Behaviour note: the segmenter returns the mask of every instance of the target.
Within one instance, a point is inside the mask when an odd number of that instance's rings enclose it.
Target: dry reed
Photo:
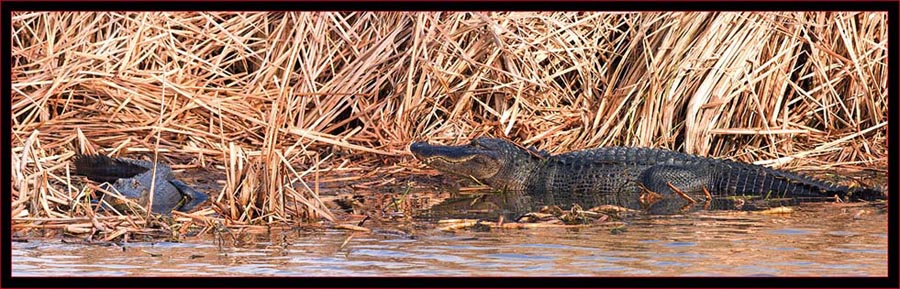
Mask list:
[[[71,176],[69,161],[74,154],[95,152],[119,156],[155,156],[179,169],[203,167],[223,172],[225,183],[208,210],[175,216],[178,225],[196,224],[206,228],[335,219],[318,197],[319,186],[340,172],[358,174],[341,181],[377,177],[386,171],[419,173],[406,149],[412,140],[454,143],[479,135],[501,136],[554,152],[609,145],[655,146],[787,168],[820,167],[887,167],[887,13],[859,12],[712,13],[702,12],[631,13],[481,13],[404,13],[388,12],[302,13],[170,13],[36,12],[15,14],[12,20],[12,205],[15,229],[56,226],[109,239],[167,225],[148,216],[126,216],[94,211],[86,204],[91,191]]]

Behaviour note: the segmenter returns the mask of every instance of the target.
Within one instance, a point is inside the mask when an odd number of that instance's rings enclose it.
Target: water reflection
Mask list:
[[[416,217],[436,219],[458,218],[496,219],[502,216],[507,219],[514,219],[530,212],[535,212],[548,205],[556,205],[565,210],[574,203],[562,203],[557,200],[546,200],[521,192],[485,192],[465,195],[455,195],[432,207],[419,213]],[[806,198],[777,199],[745,198],[714,198],[708,201],[704,201],[705,196],[694,196],[698,202],[692,203],[678,196],[664,196],[645,202],[631,194],[626,197],[609,194],[595,199],[582,200],[577,203],[585,210],[602,204],[640,211],[646,214],[657,215],[677,215],[699,211],[733,210],[748,211],[756,211],[784,206],[796,206],[803,202],[822,201],[822,199]]]
[[[412,238],[396,234],[337,231],[316,232],[292,231],[286,233],[287,243],[283,245],[261,240],[245,247],[218,248],[211,240],[196,240],[184,243],[131,243],[120,246],[78,245],[47,241],[13,244],[13,276],[129,275],[172,276],[274,275],[293,276],[480,276],[647,276],[845,276],[850,275],[883,276],[887,274],[887,216],[874,207],[846,207],[824,204],[799,207],[790,215],[767,215],[748,212],[720,211],[701,211],[680,215],[640,215],[624,220],[627,230],[615,233],[606,226],[581,227],[576,229],[550,228],[505,230],[444,232],[431,225],[412,231]],[[857,218],[860,209],[872,212]],[[350,234],[355,236],[342,247]]]

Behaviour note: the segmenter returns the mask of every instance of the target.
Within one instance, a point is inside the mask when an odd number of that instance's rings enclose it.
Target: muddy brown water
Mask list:
[[[240,247],[218,246],[213,239],[194,240],[181,243],[133,243],[105,246],[62,243],[58,240],[34,240],[12,243],[12,276],[222,276],[226,275],[323,276],[674,276],[887,276],[887,213],[883,205],[804,204],[795,208],[792,214],[762,214],[758,212],[702,211],[678,215],[638,216],[624,220],[625,226],[615,229],[604,225],[576,228],[494,229],[489,232],[460,231],[446,232],[437,229],[437,224],[422,224],[410,234],[398,234],[390,230],[367,233],[333,230],[319,231],[287,230],[275,241],[261,240]]]

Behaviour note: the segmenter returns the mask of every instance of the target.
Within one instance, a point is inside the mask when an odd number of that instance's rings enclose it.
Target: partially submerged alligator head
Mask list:
[[[158,214],[170,215],[173,210],[185,212],[192,210],[207,200],[208,196],[195,190],[183,182],[175,178],[169,166],[157,162],[154,176],[154,163],[145,161],[121,158],[114,159],[103,155],[78,155],[73,159],[74,169],[74,174],[84,176],[93,181],[107,183],[106,190],[119,193],[123,197],[145,206],[150,202],[151,190],[153,198],[151,212]],[[127,205],[116,198],[104,195],[102,199],[118,210],[125,210]]]
[[[433,145],[423,142],[416,142],[410,145],[410,151],[425,164],[440,171],[474,179],[499,190],[522,192],[542,204],[565,205],[577,204],[588,207],[608,204],[637,209],[646,209],[663,200],[669,203],[693,204],[728,198],[732,201],[737,198],[778,199],[800,199],[811,201],[833,200],[835,196],[849,200],[867,200],[884,199],[884,194],[876,189],[838,186],[802,175],[755,165],[702,157],[660,149],[623,147],[607,147],[571,152],[554,156],[521,147],[506,140],[481,137],[466,145],[454,146]]]
[[[532,150],[527,150],[505,140],[481,137],[473,140],[468,145],[453,146],[431,145],[424,142],[416,142],[410,145],[411,152],[421,161],[427,165],[440,171],[474,179],[497,189],[514,191],[524,189],[527,180],[542,164],[544,159],[549,156],[545,153]]]

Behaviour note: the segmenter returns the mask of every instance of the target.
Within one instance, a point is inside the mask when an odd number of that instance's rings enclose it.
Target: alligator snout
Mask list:
[[[478,153],[469,146],[466,145],[456,146],[432,145],[425,142],[415,142],[410,145],[410,150],[418,159],[423,160],[435,157],[439,157],[447,159],[464,159],[471,158],[471,156]]]

